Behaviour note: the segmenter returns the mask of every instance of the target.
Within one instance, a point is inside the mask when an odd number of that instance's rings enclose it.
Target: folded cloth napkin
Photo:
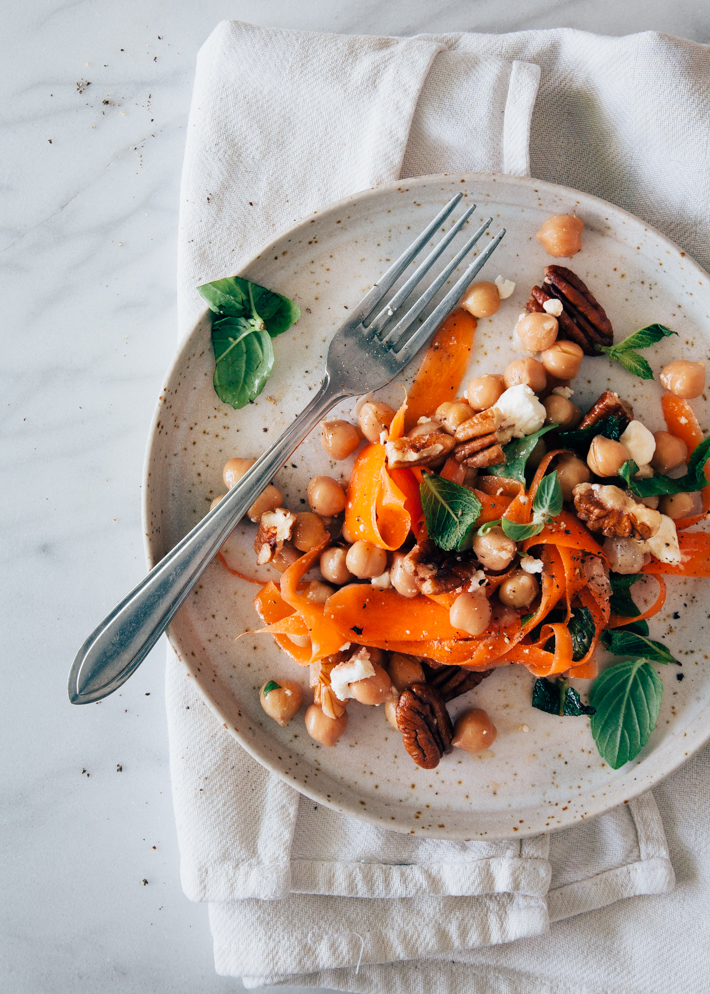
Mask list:
[[[605,196],[664,229],[701,260],[708,252],[697,229],[708,217],[708,49],[650,33],[616,40],[567,30],[499,36],[470,34],[397,39],[324,36],[224,22],[200,51],[183,174],[179,270],[180,331],[186,335],[203,309],[194,286],[230,272],[280,229],[336,198],[399,177],[457,169],[527,174],[529,146],[535,175]],[[624,897],[668,891],[674,886],[667,845],[654,799],[649,795],[590,823],[548,837],[494,844],[410,838],[358,823],[311,802],[254,763],[223,730],[169,652],[167,682],[172,777],[184,889],[191,899],[209,902],[217,969],[252,986],[285,982],[363,991],[435,990],[528,991],[532,976],[549,991],[654,990],[663,969],[649,970],[645,987],[628,969],[644,970],[644,962],[632,955],[634,933],[625,915],[585,916],[597,923],[593,942],[582,926],[573,937],[560,924],[546,937],[547,923],[610,905]],[[614,957],[608,948],[592,968],[584,957],[604,946],[609,921],[624,937],[623,949]],[[656,963],[663,941],[644,944],[646,962]],[[585,962],[583,980],[573,971],[575,962]]]

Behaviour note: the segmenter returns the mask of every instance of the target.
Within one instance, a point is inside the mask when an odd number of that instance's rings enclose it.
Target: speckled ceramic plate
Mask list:
[[[518,285],[494,317],[479,323],[469,375],[502,371],[512,357],[514,324],[549,259],[533,236],[543,220],[552,213],[575,212],[585,221],[584,248],[571,264],[605,306],[619,339],[650,322],[663,322],[681,334],[657,346],[649,356],[656,372],[674,357],[708,359],[710,281],[706,274],[671,242],[635,218],[597,198],[529,179],[470,174],[426,177],[361,193],[318,213],[280,236],[247,265],[241,274],[296,299],[303,313],[298,325],[275,341],[276,371],[255,404],[237,412],[219,402],[212,388],[213,359],[207,318],[199,321],[175,360],[159,402],[147,459],[145,509],[148,560],[154,563],[207,512],[211,498],[222,491],[221,467],[232,456],[256,457],[305,404],[319,382],[329,338],[353,306],[399,252],[457,190],[479,205],[472,226],[491,214],[509,232],[482,275],[492,280],[500,273]],[[666,688],[659,723],[647,747],[634,762],[614,772],[598,756],[586,719],[552,717],[529,706],[533,679],[522,666],[500,668],[478,688],[449,706],[453,716],[475,703],[490,712],[499,732],[491,752],[472,757],[455,750],[432,772],[415,767],[381,709],[351,705],[347,733],[333,749],[321,748],[306,734],[301,714],[283,730],[266,717],[259,704],[258,688],[267,677],[299,679],[309,700],[308,674],[277,649],[268,635],[242,634],[260,626],[251,602],[257,588],[231,575],[216,561],[171,624],[169,639],[207,702],[233,736],[264,766],[316,801],[394,830],[455,839],[521,837],[593,817],[645,791],[685,761],[710,738],[710,582],[670,579],[666,609],[652,620],[652,634],[666,641],[683,666],[657,667]],[[584,408],[609,387],[628,399],[651,430],[663,427],[657,383],[641,382],[602,358],[584,361],[574,398]],[[292,509],[304,506],[306,484],[313,474],[347,474],[350,465],[329,463],[315,434],[301,445],[276,480]],[[239,525],[230,540],[230,558],[253,576],[253,524]],[[710,425],[710,413],[705,397],[693,403],[702,425]],[[382,398],[399,403],[401,387],[382,391]],[[350,416],[351,402],[333,416]]]

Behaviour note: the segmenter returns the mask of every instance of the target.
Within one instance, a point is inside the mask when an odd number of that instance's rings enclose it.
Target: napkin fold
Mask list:
[[[356,821],[312,802],[256,764],[221,727],[169,649],[166,680],[172,779],[184,891],[193,900],[209,902],[218,972],[242,977],[246,986],[287,983],[366,991],[469,990],[484,968],[474,957],[515,939],[514,950],[548,931],[550,922],[600,908],[626,897],[669,891],[675,882],[658,810],[650,794],[596,820],[553,835],[512,842],[453,842],[404,836]],[[581,92],[597,127],[601,116],[607,134],[606,161],[616,163],[619,184],[629,188],[620,149],[624,123],[594,101],[608,89],[603,74],[614,64],[627,98],[639,102],[658,77],[639,67],[655,44],[672,61],[675,47],[654,35],[605,40],[573,31],[530,32],[509,36],[454,35],[403,39],[320,35],[223,22],[200,51],[189,125],[182,185],[178,276],[180,335],[186,335],[204,308],[195,286],[239,269],[241,262],[284,227],[340,197],[400,177],[461,170],[529,175],[531,121],[541,126],[533,132],[533,149],[550,161],[557,146],[567,153],[547,178],[565,183],[571,138],[566,125],[584,121]],[[510,976],[480,990],[515,992],[529,989]],[[546,68],[543,109],[537,101],[541,62]],[[559,115],[569,93],[571,118]],[[581,126],[580,148],[589,137]]]

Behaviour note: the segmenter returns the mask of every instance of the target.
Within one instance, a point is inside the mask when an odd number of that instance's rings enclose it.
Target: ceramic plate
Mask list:
[[[456,191],[478,206],[471,227],[493,215],[492,234],[504,225],[508,234],[481,275],[492,280],[500,273],[517,284],[496,315],[479,323],[469,373],[502,372],[513,356],[513,329],[531,289],[551,261],[534,237],[543,220],[551,214],[574,212],[585,220],[584,248],[571,264],[607,309],[618,339],[655,321],[676,329],[681,337],[663,341],[649,356],[655,371],[677,356],[708,359],[710,283],[706,274],[674,244],[634,217],[594,197],[530,179],[468,174],[425,177],[360,193],[317,214],[281,235],[246,266],[240,274],[297,300],[303,315],[296,326],[275,341],[276,370],[257,402],[238,412],[220,402],[212,389],[213,358],[207,317],[198,322],[175,360],[158,404],[147,460],[144,504],[148,557],[152,566],[207,512],[211,498],[222,492],[221,469],[228,457],[256,457],[301,410],[320,381],[329,338],[369,287]],[[614,772],[598,756],[586,719],[558,718],[530,708],[532,676],[520,665],[497,669],[480,687],[449,705],[453,717],[474,703],[488,710],[499,731],[492,750],[474,757],[455,750],[433,772],[416,768],[380,709],[351,705],[347,733],[332,750],[318,746],[306,733],[301,713],[283,730],[266,717],[259,704],[258,689],[267,678],[299,679],[309,701],[308,672],[278,650],[268,635],[242,633],[261,627],[251,604],[257,587],[232,576],[216,560],[170,626],[169,639],[207,702],[225,727],[257,761],[311,798],[347,814],[399,831],[454,839],[511,838],[560,828],[597,815],[647,790],[698,750],[710,736],[710,583],[671,577],[665,610],[652,620],[652,635],[664,639],[683,666],[658,667],[665,689],[662,711],[652,739],[635,761]],[[657,383],[640,381],[603,358],[585,361],[575,385],[575,400],[585,410],[605,388],[618,391],[652,430],[663,427]],[[301,445],[276,478],[290,509],[304,508],[307,482],[315,474],[347,475],[350,465],[328,461],[315,434]],[[254,576],[254,524],[239,524],[229,542],[231,560]],[[701,424],[710,425],[706,397],[693,403]],[[402,387],[390,386],[380,396],[398,406]],[[352,417],[353,401],[335,410],[333,417]],[[416,361],[402,381],[413,378]],[[277,574],[264,567],[264,579]]]

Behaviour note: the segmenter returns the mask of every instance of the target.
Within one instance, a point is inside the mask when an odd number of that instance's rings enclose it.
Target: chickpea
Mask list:
[[[442,430],[442,424],[437,420],[432,419],[417,425],[408,432],[408,437],[413,438],[420,436],[441,432]]]
[[[505,605],[517,608],[527,607],[532,603],[539,592],[539,585],[534,576],[522,570],[518,570],[501,584],[498,590],[499,599]]]
[[[505,569],[512,562],[517,550],[516,543],[504,533],[500,526],[495,526],[483,535],[475,534],[473,541],[473,550],[476,556],[483,566],[491,570],[498,571]]]
[[[251,521],[258,523],[264,513],[275,510],[277,508],[282,506],[283,500],[283,495],[281,491],[272,484],[269,484],[249,508],[247,511],[247,515]]]
[[[254,459],[244,459],[235,457],[227,461],[223,468],[223,480],[226,486],[230,489],[244,476],[247,471],[257,461]]]
[[[341,536],[345,542],[349,544],[353,544],[358,539],[353,534],[347,524],[347,520],[345,520],[342,525],[341,532]]]
[[[509,364],[504,373],[505,388],[510,388],[521,383],[529,386],[535,392],[541,392],[547,384],[547,377],[544,366],[538,361],[531,358],[517,360]]]
[[[451,745],[472,754],[486,750],[493,744],[497,736],[497,729],[490,719],[486,711],[478,708],[474,708],[459,715],[454,725],[454,736]]]
[[[581,483],[588,482],[591,478],[590,469],[584,461],[570,454],[561,456],[555,469],[558,475],[564,501],[572,501],[574,487]]]
[[[302,690],[299,684],[291,680],[280,680],[275,688],[265,694],[265,689],[269,684],[278,682],[269,680],[260,689],[260,702],[263,709],[269,717],[273,718],[281,727],[285,727],[293,716],[298,712],[302,703]]]
[[[290,542],[285,542],[280,550],[274,557],[270,564],[280,573],[284,572],[300,558],[300,553]]]
[[[587,464],[592,473],[603,478],[616,476],[620,468],[629,458],[628,452],[624,445],[617,441],[599,435],[594,437],[590,446],[587,457]]]
[[[500,304],[500,297],[498,288],[495,283],[487,281],[479,281],[469,286],[460,302],[460,306],[477,318],[491,316],[499,310]]]
[[[311,580],[305,592],[306,599],[311,603],[324,604],[326,601],[335,591],[333,587],[318,580]]]
[[[688,447],[684,441],[668,432],[663,430],[654,432],[656,448],[650,464],[656,472],[667,474],[687,461],[688,457]]]
[[[221,494],[212,499],[212,500],[210,504],[210,510],[212,510],[223,498],[227,494]]]
[[[385,717],[390,724],[394,729],[399,730],[397,723],[396,714],[398,702],[397,698],[393,697],[386,701],[385,700],[384,709]]]
[[[328,422],[323,422],[321,428],[321,444],[326,453],[335,460],[343,460],[353,453],[360,443],[361,437],[358,427],[345,420],[336,420]]]
[[[485,410],[494,405],[506,389],[503,377],[498,374],[487,374],[475,378],[470,381],[467,388],[467,399],[469,404],[474,411]]]
[[[389,675],[381,665],[373,662],[374,675],[351,683],[349,685],[350,692],[356,700],[363,704],[377,706],[393,696],[393,689]]]
[[[555,343],[558,332],[558,321],[556,317],[545,312],[531,312],[520,318],[516,327],[517,334],[525,350],[533,352],[541,352],[550,348]]]
[[[699,397],[705,389],[705,363],[686,360],[677,360],[672,362],[661,371],[660,378],[661,382],[666,389],[680,398],[691,399]]]
[[[642,569],[646,558],[637,541],[628,538],[612,537],[605,539],[603,546],[604,552],[608,559],[610,568],[613,572],[624,574],[636,574]]]
[[[414,658],[401,653],[393,653],[390,658],[388,669],[391,682],[395,689],[400,693],[414,683],[425,683],[425,675],[421,664]]]
[[[475,412],[469,404],[461,402],[445,402],[436,411],[436,418],[441,424],[445,431],[450,434],[454,434],[457,428],[466,421],[473,417]]]
[[[573,429],[582,420],[582,413],[581,409],[567,398],[556,394],[551,394],[542,402],[547,414],[544,424],[557,424],[561,428],[565,430]]]
[[[450,622],[453,627],[474,636],[482,634],[490,623],[492,612],[490,603],[484,592],[479,590],[473,593],[469,592],[464,592],[458,595],[450,610]]]
[[[382,432],[388,430],[396,412],[390,405],[380,402],[366,402],[360,409],[358,416],[358,425],[365,439],[372,443],[378,443]]]
[[[387,556],[385,550],[368,541],[360,540],[354,543],[346,553],[346,565],[350,572],[360,579],[370,579],[381,575],[387,569]]]
[[[413,576],[405,570],[403,562],[405,557],[404,553],[398,551],[393,554],[392,563],[390,570],[390,580],[394,589],[402,596],[408,598],[412,598],[418,595],[419,591]]]
[[[544,438],[539,438],[528,458],[527,466],[535,470],[539,465],[547,452],[547,447]]]
[[[574,342],[563,340],[557,342],[549,348],[542,352],[540,358],[547,372],[555,378],[566,381],[574,379],[578,374],[584,354],[582,348]]]
[[[311,479],[308,485],[307,494],[310,507],[316,514],[327,517],[338,515],[345,509],[346,497],[344,490],[335,480],[327,476],[320,476]]]
[[[355,577],[347,567],[346,562],[347,551],[343,548],[337,546],[326,549],[321,553],[319,566],[322,576],[328,581],[339,586],[346,584],[352,581]]]
[[[536,234],[537,239],[548,254],[554,257],[570,257],[578,253],[582,249],[581,236],[584,226],[583,220],[569,214],[562,214],[549,217],[543,224]]]
[[[674,520],[682,518],[695,513],[696,503],[693,493],[680,493],[672,495],[664,495],[659,502],[659,511]]]
[[[321,542],[326,536],[326,531],[322,519],[317,515],[311,512],[298,512],[296,516],[292,537],[292,544],[302,552],[308,552]]]
[[[326,716],[318,705],[312,704],[307,709],[305,715],[306,730],[311,737],[325,747],[330,748],[337,742],[346,730],[348,720],[346,710],[338,719],[333,719]]]

